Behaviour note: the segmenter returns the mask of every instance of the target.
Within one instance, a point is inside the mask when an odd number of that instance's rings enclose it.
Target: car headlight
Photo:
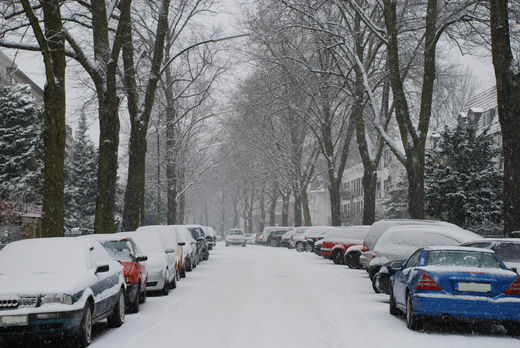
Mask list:
[[[72,296],[70,295],[58,294],[60,295],[53,294],[51,295],[46,295],[42,296],[41,300],[41,304],[62,303],[60,304],[72,305],[73,301],[72,300]]]

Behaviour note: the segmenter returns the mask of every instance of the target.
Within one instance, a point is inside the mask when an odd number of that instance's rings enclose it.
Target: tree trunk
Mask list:
[[[184,224],[185,212],[186,200],[184,188],[185,182],[185,170],[184,168],[180,168],[178,175],[178,191],[182,192],[179,196],[178,209],[177,224]]]
[[[119,119],[118,114],[119,100],[114,86],[114,90],[108,90],[105,94],[103,99],[99,101],[99,107],[100,125],[98,171],[96,209],[95,224],[94,229],[95,233],[105,234],[115,232],[115,222],[114,218],[116,210],[116,193],[117,179],[119,134]]]
[[[157,192],[157,224],[161,224],[161,191],[161,167],[160,162],[161,164],[160,157],[160,134],[159,127],[158,124],[156,129],[157,141],[157,184],[156,188]]]
[[[167,195],[167,204],[168,208],[167,215],[167,223],[170,225],[175,225],[177,221],[177,173],[176,150],[176,136],[175,132],[176,112],[175,106],[173,101],[174,97],[173,90],[173,80],[169,65],[165,70],[163,89],[165,94],[166,104],[166,159]],[[166,51],[165,60],[169,60],[169,53]]]
[[[377,173],[374,168],[370,168],[364,167],[363,184],[364,195],[363,216],[363,225],[370,225],[375,222],[376,199],[377,177]]]
[[[304,222],[304,226],[312,226],[311,214],[310,213],[308,195],[306,190],[302,190],[301,195],[301,201],[303,213]]]
[[[47,80],[44,90],[44,126],[43,130],[44,152],[44,164],[43,219],[41,237],[50,237],[63,236],[64,230],[64,165],[65,143],[65,116],[66,110],[65,77],[66,62],[65,57],[65,44],[62,32],[62,22],[59,1],[44,1],[43,6],[45,30],[45,36],[55,38],[51,40],[44,40],[40,27],[35,18],[29,18],[40,45],[47,45],[44,58]],[[26,12],[31,11],[28,2],[22,2]]]
[[[221,214],[221,220],[220,229],[220,233],[223,234],[225,230],[226,220],[225,198],[224,194],[223,193],[220,200]]]
[[[282,193],[282,226],[288,226],[289,224],[289,210],[290,196],[290,192],[289,192],[286,194]]]
[[[302,211],[301,206],[302,208],[301,200],[301,196],[299,192],[295,191],[294,192],[294,227],[298,227],[302,225]]]
[[[266,211],[265,206],[265,194],[264,190],[262,190],[260,198],[260,213],[259,228],[259,232],[262,232],[265,226]]]
[[[492,55],[496,79],[498,110],[498,114],[502,132],[502,145],[504,160],[503,191],[504,233],[508,238],[512,231],[520,231],[520,174],[520,76],[513,67],[515,63],[511,49],[509,27],[508,0],[490,0],[491,33]]]
[[[411,218],[420,219],[424,218],[425,211],[424,206],[424,156],[419,154],[415,160],[410,160],[416,163],[410,163],[406,166],[409,188],[408,196],[409,200],[409,207],[408,211]]]
[[[250,201],[248,205],[248,218],[249,224],[248,222],[249,228],[249,233],[253,233],[253,226],[254,228],[253,221],[253,212],[254,196],[252,192],[251,194]]]
[[[329,177],[329,192],[331,208],[331,226],[342,226],[341,217],[341,207],[340,186],[339,181],[334,177]]]
[[[278,197],[278,186],[275,184],[273,184],[270,206],[269,211],[269,226],[275,226],[276,222],[276,209]]]
[[[238,227],[239,221],[238,203],[236,197],[234,197],[233,200],[233,226],[231,227],[235,228]]]

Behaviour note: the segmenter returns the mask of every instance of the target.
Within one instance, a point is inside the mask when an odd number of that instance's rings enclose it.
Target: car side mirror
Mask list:
[[[511,270],[516,273],[518,274],[518,268],[516,267],[512,267]]]
[[[107,264],[97,264],[95,274],[108,272],[109,270],[109,265]]]
[[[136,258],[136,262],[143,262],[148,260],[148,257],[144,255],[138,255]]]
[[[390,264],[390,269],[394,271],[399,271],[403,268],[403,264],[399,262],[394,262]]]
[[[170,253],[175,253],[176,251],[176,250],[171,248],[167,248],[166,250],[165,248],[165,253],[169,254]]]
[[[178,243],[179,246],[183,246],[187,243],[183,242],[178,242]]]

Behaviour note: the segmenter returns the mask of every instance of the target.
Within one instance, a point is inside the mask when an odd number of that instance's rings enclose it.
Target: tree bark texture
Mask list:
[[[301,191],[301,201],[303,214],[304,226],[312,226],[312,221],[310,212],[308,195],[306,190]]]
[[[174,102],[173,81],[169,65],[165,70],[164,81],[164,91],[167,105],[166,114],[166,156],[167,198],[167,204],[168,208],[167,215],[167,223],[172,225],[176,224],[177,206],[177,173],[175,128],[176,116],[176,112]],[[169,61],[169,55],[167,51],[164,58]]]
[[[290,193],[282,193],[282,221],[281,225],[284,226],[288,226],[289,224],[289,209],[290,197]]]
[[[301,196],[299,192],[298,191],[294,191],[294,227],[298,227],[302,225],[302,211],[301,206],[302,208],[301,201]]]
[[[491,38],[492,54],[496,80],[498,111],[498,115],[502,133],[502,145],[504,160],[503,191],[504,233],[506,237],[510,236],[511,232],[520,230],[520,110],[520,75],[515,68],[515,64],[510,42],[508,5],[509,1],[503,0],[490,0]]]

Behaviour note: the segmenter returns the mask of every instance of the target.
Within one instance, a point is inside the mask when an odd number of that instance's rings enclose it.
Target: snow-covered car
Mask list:
[[[92,331],[92,324],[108,317],[108,326],[119,327],[125,322],[125,283],[122,266],[118,262],[113,260],[96,239],[90,237],[84,238],[48,238],[23,240],[11,243],[0,251],[0,337],[5,340],[18,340],[36,336],[40,340],[46,336],[61,336],[73,341],[74,346],[84,347],[90,344]]]
[[[296,243],[296,251],[313,251],[315,242],[322,239],[326,237],[330,231],[335,228],[331,226],[314,226],[306,229],[303,235],[304,239],[303,244],[300,239]]]
[[[439,225],[462,230],[462,228],[447,222],[434,220],[412,219],[384,219],[374,222],[371,226],[364,240],[359,260],[363,268],[368,269],[369,262],[373,259],[372,252],[378,240],[390,227],[394,226],[417,225]]]
[[[145,302],[146,298],[146,286],[148,273],[146,269],[146,264],[147,256],[143,255],[133,240],[129,237],[125,237],[115,234],[94,234],[93,237],[100,242],[100,243],[114,260],[118,261],[123,266],[126,285],[126,294],[125,299],[127,307],[127,311],[131,313],[137,313],[139,310],[139,304]]]
[[[464,246],[475,247],[480,248],[491,249],[497,254],[507,267],[514,271],[518,273],[520,270],[520,238],[488,238],[461,244]]]
[[[182,268],[183,256],[183,247],[184,243],[177,240],[176,228],[172,225],[149,225],[140,227],[134,232],[137,234],[141,234],[156,233],[159,237],[162,243],[168,259],[168,280],[170,288],[173,289],[177,287],[177,281],[180,277],[180,269]],[[167,252],[173,250],[173,252]]]
[[[279,246],[279,240],[281,239],[281,235],[290,230],[294,229],[294,227],[280,226],[266,226],[263,230],[261,235],[260,244],[268,245],[273,246]],[[276,238],[273,238],[272,234],[274,233],[276,236]]]
[[[307,229],[311,228],[307,226],[301,226],[287,232],[288,233],[292,233],[289,240],[289,244],[288,247],[289,249],[296,248],[296,243],[299,241],[303,242],[302,244],[304,247],[305,240],[304,233]]]
[[[319,256],[323,256],[322,255],[321,251],[324,239],[323,239],[316,241],[314,244],[314,253]]]
[[[365,226],[362,225],[358,226],[354,226],[338,227],[330,231],[327,236],[323,240],[320,254],[326,258],[332,259],[335,264],[344,264],[344,256],[346,251],[350,246],[362,244],[370,226]]]
[[[152,292],[159,292],[163,295],[168,295],[170,288],[170,281],[171,267],[175,267],[175,264],[171,265],[167,254],[175,253],[175,249],[165,248],[158,233],[154,232],[143,233],[131,232],[122,232],[117,235],[130,237],[136,243],[139,248],[148,258],[146,264],[148,272],[148,277],[146,286],[146,290]]]
[[[190,232],[186,226],[180,225],[176,225],[175,228],[177,235],[178,241],[186,243],[182,246],[183,250],[183,256],[184,258],[180,272],[180,277],[182,278],[186,276],[185,271],[191,272],[197,265],[196,261],[197,257],[197,242],[192,236]]]
[[[200,225],[184,225],[191,233],[193,238],[197,241],[197,264],[205,260],[209,260],[209,251],[208,247],[207,242],[204,236],[204,233]]]
[[[215,230],[212,227],[208,226],[202,226],[205,238],[207,242],[208,246],[208,250],[212,250],[216,243],[216,234]]]
[[[389,275],[382,266],[392,262],[405,260],[419,248],[429,246],[457,246],[463,243],[476,239],[480,236],[472,232],[460,229],[447,228],[446,226],[432,225],[404,225],[390,227],[379,239],[374,248],[372,254],[373,258],[369,265],[368,270],[372,283],[375,292],[387,292],[385,289],[389,283]],[[383,272],[379,272],[382,268]]]
[[[361,245],[352,245],[345,251],[344,258],[344,263],[350,268],[355,269],[359,269],[361,268],[361,264],[359,260],[361,253],[361,249],[364,247]]]
[[[400,263],[396,263],[391,266],[396,272],[391,279],[391,290],[389,311],[393,316],[404,312],[408,329],[416,330],[421,328],[424,321],[434,317],[454,318],[466,320],[484,320],[501,323],[511,335],[520,335],[520,277],[514,272],[508,269],[492,250],[463,247],[458,247],[427,247],[419,249],[410,256],[404,265]]]
[[[246,242],[246,244],[250,244],[252,245],[256,244],[257,234],[245,234]]]
[[[246,245],[246,240],[245,235],[243,231],[239,229],[230,229],[227,234],[225,241],[226,248],[230,245],[242,245],[244,248]]]

